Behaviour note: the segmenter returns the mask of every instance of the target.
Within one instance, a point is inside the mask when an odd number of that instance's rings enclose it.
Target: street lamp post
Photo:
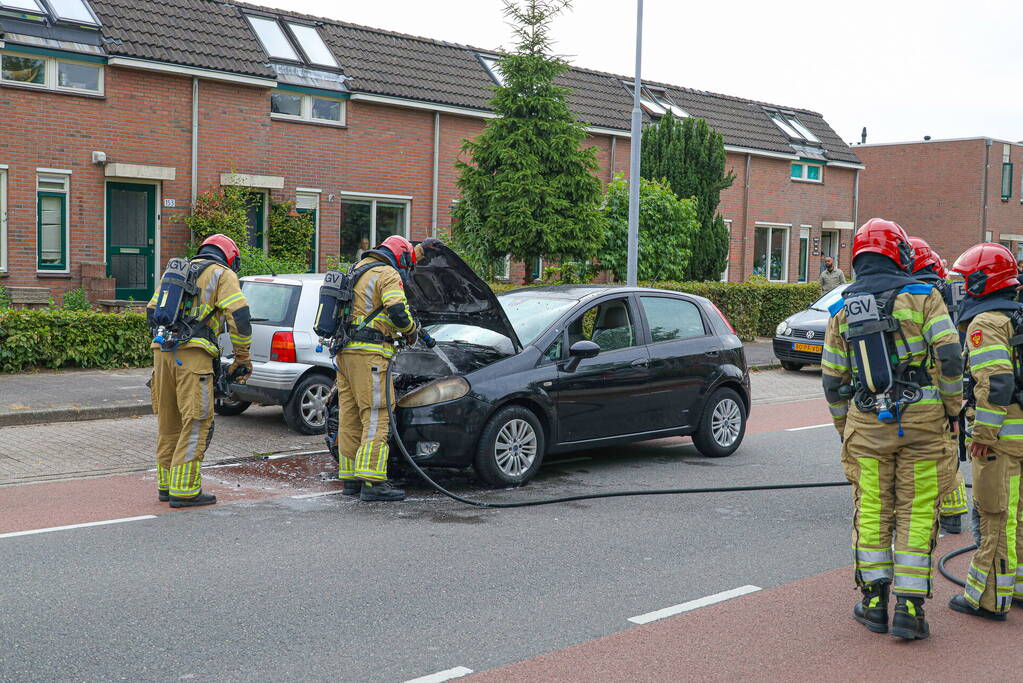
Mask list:
[[[636,56],[630,149],[631,155],[630,168],[627,269],[627,285],[636,287],[638,271],[638,240],[640,185],[640,153],[642,128],[641,91],[642,32],[643,20],[643,0],[637,0]]]

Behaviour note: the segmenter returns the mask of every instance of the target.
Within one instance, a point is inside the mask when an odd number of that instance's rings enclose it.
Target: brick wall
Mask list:
[[[80,264],[105,261],[105,171],[91,163],[91,151],[105,151],[109,162],[174,167],[176,179],[160,183],[160,198],[174,201],[175,208],[159,208],[159,264],[182,252],[190,236],[183,222],[189,208],[192,81],[187,77],[106,67],[105,97],[83,97],[0,86],[0,165],[8,165],[8,272],[0,277],[5,285],[35,285],[50,288],[58,299],[69,289],[81,286]],[[294,200],[296,187],[320,189],[320,268],[340,250],[341,194],[355,192],[411,197],[411,237],[420,240],[431,232],[434,112],[355,100],[348,103],[346,128],[270,119],[267,89],[204,80],[200,82],[198,192],[219,188],[222,173],[282,176],[286,186],[271,193],[274,200]],[[748,217],[742,205],[745,155],[729,154],[729,164],[739,174],[733,187],[723,193],[721,213],[733,222],[729,278],[743,280],[751,273],[754,222],[789,223],[790,279],[795,280],[800,223],[819,231],[823,220],[852,220],[852,170],[827,168],[823,185],[791,182],[788,161],[752,157]],[[36,168],[71,169],[68,218],[70,231],[69,274],[36,273]],[[442,232],[450,226],[450,209],[458,196],[455,160],[461,157],[462,140],[480,133],[486,120],[445,113],[441,115],[437,224]],[[609,136],[593,136],[588,143],[597,148],[602,182],[612,175],[612,142]],[[630,149],[627,137],[614,142],[613,173],[628,174]],[[520,279],[524,270],[519,264],[512,275]]]

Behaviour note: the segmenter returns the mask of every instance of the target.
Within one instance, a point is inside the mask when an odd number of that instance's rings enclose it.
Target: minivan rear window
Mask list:
[[[297,285],[270,283],[244,280],[241,284],[241,288],[247,299],[254,324],[259,324],[280,327],[293,327],[300,296],[301,287]]]

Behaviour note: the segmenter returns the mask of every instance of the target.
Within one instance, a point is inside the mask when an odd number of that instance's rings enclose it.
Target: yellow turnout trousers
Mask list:
[[[187,498],[197,496],[201,490],[201,462],[213,436],[214,426],[214,383],[212,357],[202,348],[179,348],[176,353],[154,350],[154,370],[151,389],[154,412],[158,415],[157,462],[159,488],[174,497]]]
[[[894,594],[910,597],[929,597],[931,593],[932,555],[937,536],[938,510],[941,498],[953,488],[955,480],[955,462],[946,446],[947,436],[946,421],[939,415],[936,419],[917,421],[902,421],[904,436],[899,437],[899,425],[880,423],[873,414],[861,414],[853,409],[844,434],[842,462],[847,479],[852,483],[855,508],[853,535],[856,583],[862,585],[881,580],[892,581]]]
[[[347,480],[383,481],[387,479],[388,444],[390,421],[385,392],[390,390],[393,402],[393,386],[387,387],[387,371],[390,360],[380,355],[354,351],[343,351],[338,357],[337,383],[339,404],[339,478]]]
[[[973,557],[968,572],[964,596],[973,606],[1001,613],[1009,611],[1013,597],[1023,599],[1023,568],[1017,564],[1023,552],[1023,528],[1020,517],[1021,477],[1023,458],[1018,447],[1008,447],[1001,442],[990,447],[987,459],[972,459],[974,505],[979,509],[981,543]]]

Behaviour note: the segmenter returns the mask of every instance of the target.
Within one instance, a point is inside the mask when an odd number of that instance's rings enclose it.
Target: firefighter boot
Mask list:
[[[948,534],[960,534],[962,531],[962,519],[963,515],[939,516],[939,522],[942,530],[943,530]]]
[[[1007,621],[1007,613],[1001,613],[995,612],[979,607],[973,607],[962,594],[953,596],[949,603],[949,607],[953,610],[961,613],[996,621]]]
[[[863,594],[863,600],[854,606],[854,618],[869,630],[875,633],[887,633],[889,629],[888,622],[888,601],[890,585],[889,581],[876,581],[860,586]]]
[[[354,497],[358,497],[363,489],[363,482],[356,480],[345,480],[341,495]]]
[[[161,502],[168,502],[170,499],[170,495],[168,490],[162,489],[158,489],[158,500]]]
[[[897,599],[892,622],[891,635],[909,640],[924,639],[929,636],[929,627],[926,621],[923,606],[924,598],[908,597],[899,595]]]
[[[388,502],[401,501],[405,499],[406,495],[404,490],[394,487],[390,482],[384,481],[375,483],[363,482],[360,497],[360,501],[379,501]]]
[[[201,492],[195,496],[186,498],[170,496],[170,507],[175,508],[195,507],[215,504],[217,501],[216,496],[212,494],[205,494]]]

